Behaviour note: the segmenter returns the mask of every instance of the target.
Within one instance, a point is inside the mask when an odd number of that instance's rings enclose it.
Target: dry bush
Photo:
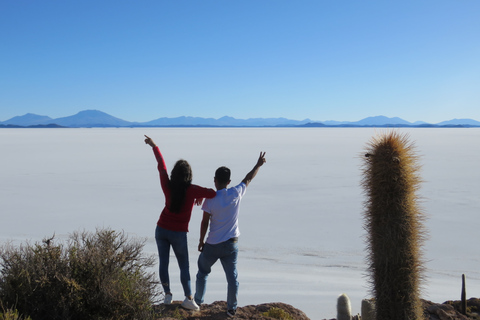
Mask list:
[[[95,233],[85,232],[77,232],[71,235],[67,244],[56,243],[53,238],[34,244],[26,243],[16,247],[9,244],[0,247],[0,299],[6,307],[16,309],[22,314],[31,316],[33,320],[52,319],[72,320],[77,319],[146,319],[153,318],[152,306],[157,296],[157,282],[153,273],[147,270],[154,265],[154,257],[146,257],[142,252],[144,242],[137,239],[130,239],[122,232],[118,232],[107,229],[98,229]]]

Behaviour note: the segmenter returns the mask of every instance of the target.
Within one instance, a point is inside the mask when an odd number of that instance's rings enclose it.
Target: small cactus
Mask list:
[[[351,305],[349,297],[345,294],[343,294],[338,297],[337,302],[337,320],[350,320],[352,319],[351,312]]]
[[[362,320],[374,320],[376,319],[375,310],[375,304],[374,299],[363,299],[361,305],[361,316]]]

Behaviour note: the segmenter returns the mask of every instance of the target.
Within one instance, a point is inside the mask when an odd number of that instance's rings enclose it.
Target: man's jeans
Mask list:
[[[211,268],[219,258],[221,262],[226,275],[228,285],[227,302],[228,310],[236,310],[237,306],[237,300],[239,284],[237,280],[237,273],[238,241],[237,237],[229,240],[215,245],[205,244],[198,260],[198,266],[199,270],[196,277],[196,287],[195,300],[199,305],[203,303],[206,290],[206,284],[207,278],[211,271]]]
[[[159,270],[160,278],[165,294],[170,293],[170,283],[168,270],[170,254],[170,246],[172,247],[178,262],[180,270],[180,278],[185,296],[192,296],[189,268],[189,262],[187,238],[187,232],[183,232],[171,231],[157,226],[155,234],[160,263]]]

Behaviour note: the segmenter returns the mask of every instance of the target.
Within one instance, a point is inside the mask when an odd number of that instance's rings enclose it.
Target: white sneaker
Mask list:
[[[173,294],[165,294],[164,300],[164,304],[171,304],[173,296],[171,295]]]
[[[199,307],[193,299],[191,301],[187,296],[183,302],[182,302],[181,306],[186,309],[190,310],[194,310],[196,311],[200,309]]]

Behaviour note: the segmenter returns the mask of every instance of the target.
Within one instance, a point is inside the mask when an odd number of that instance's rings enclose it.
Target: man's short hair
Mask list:
[[[216,180],[221,183],[228,183],[230,180],[231,173],[230,169],[224,166],[223,166],[221,167],[220,167],[216,170],[215,175]]]

